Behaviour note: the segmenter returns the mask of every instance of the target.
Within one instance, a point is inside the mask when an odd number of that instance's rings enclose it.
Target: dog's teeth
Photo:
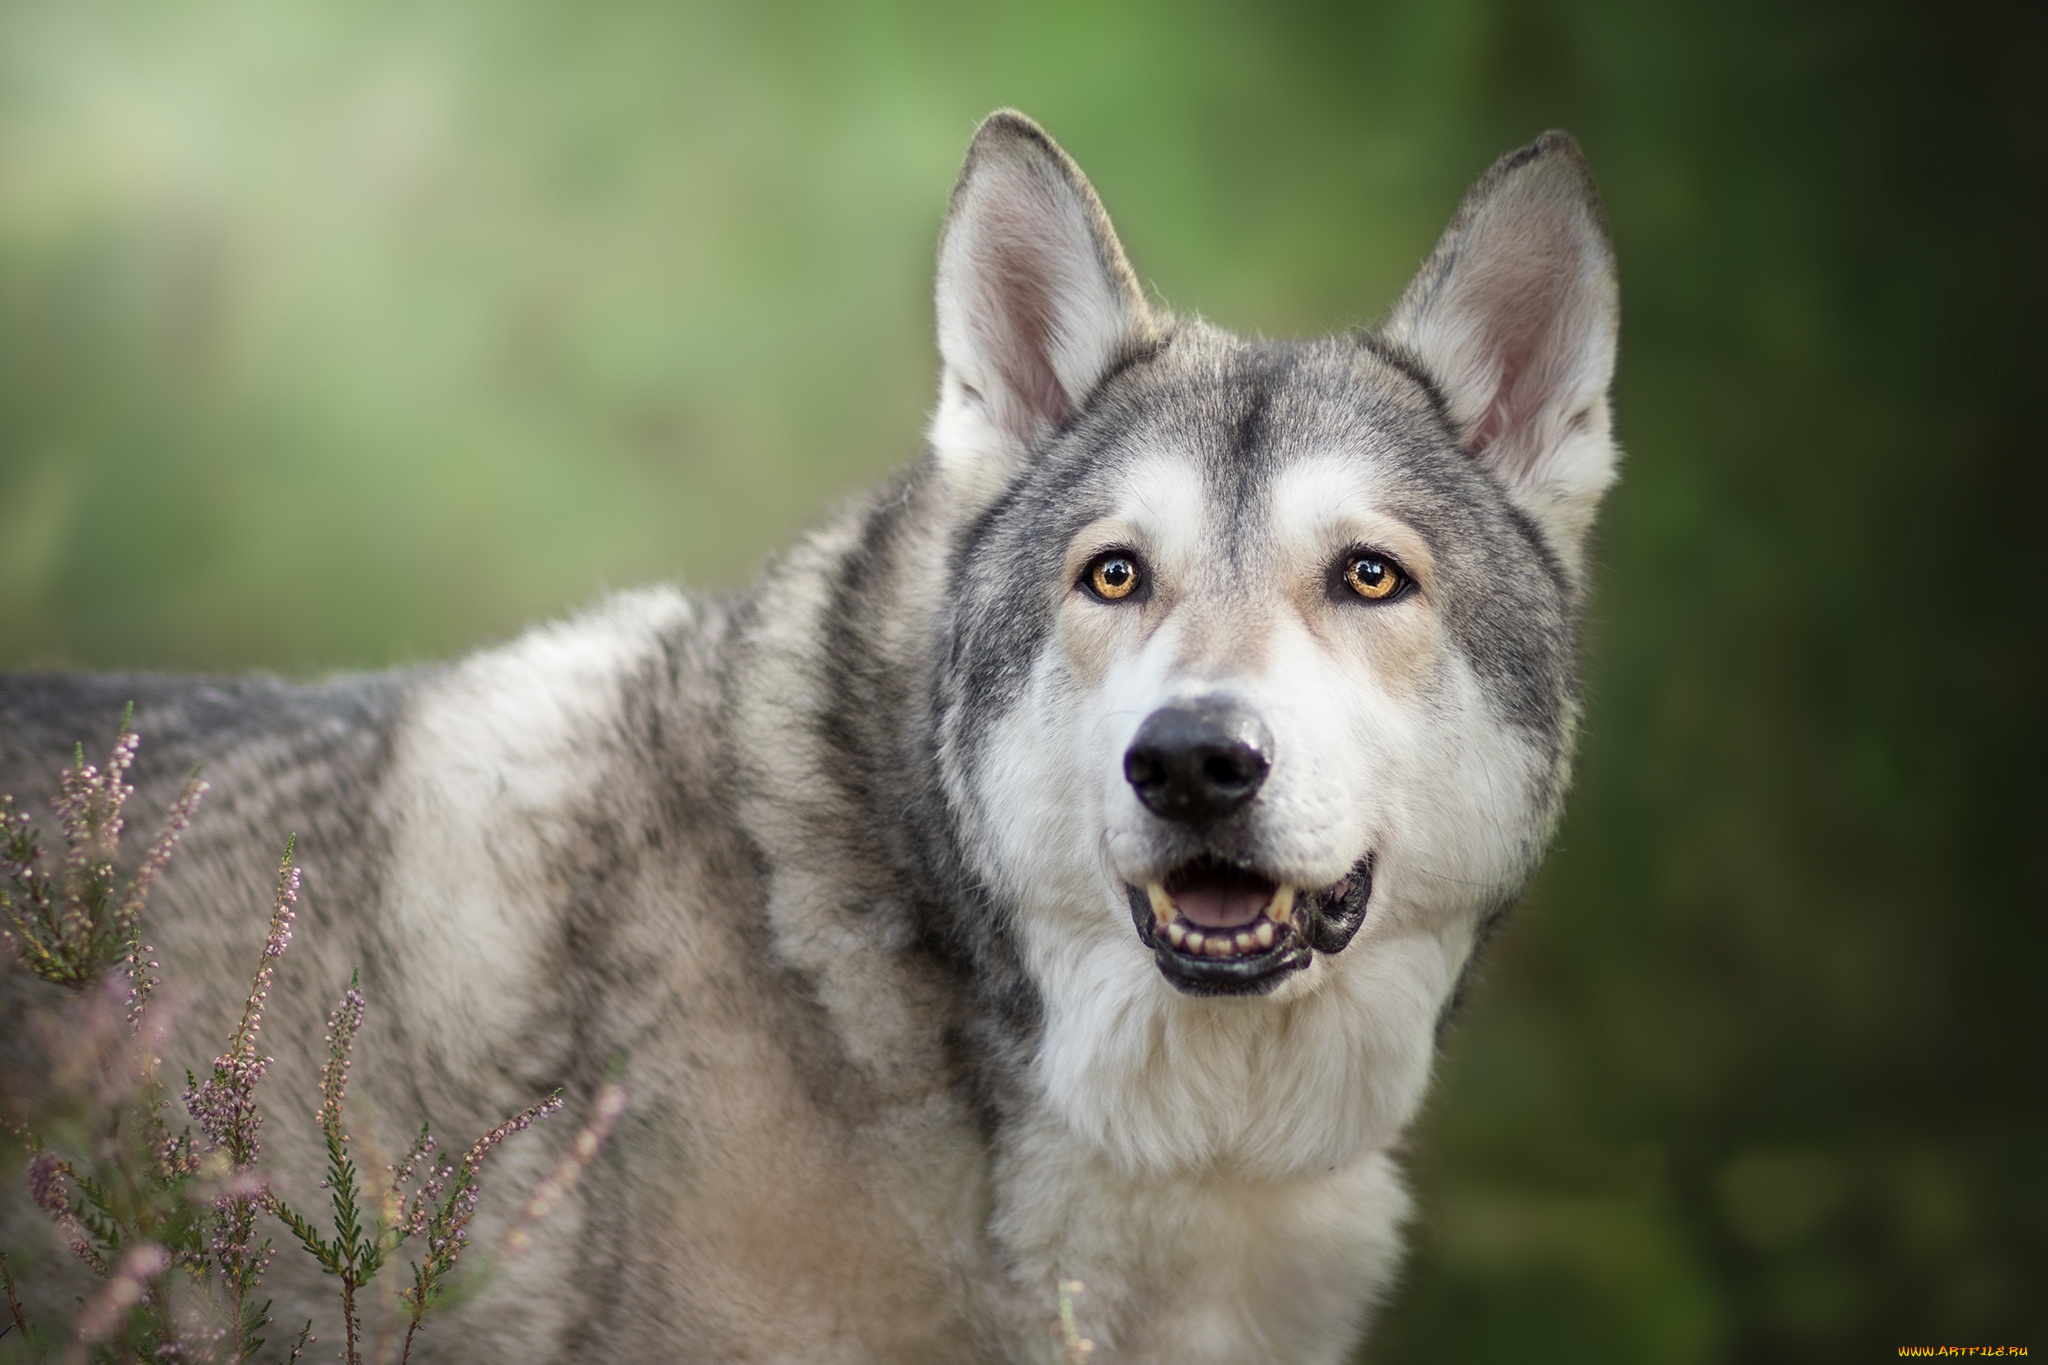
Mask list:
[[[1206,936],[1199,930],[1187,930],[1185,934],[1185,947],[1189,952],[1198,953],[1204,951]]]
[[[1189,935],[1183,925],[1176,921],[1167,924],[1165,930],[1166,935],[1175,948],[1183,947]]]
[[[1235,946],[1240,953],[1249,952],[1254,948],[1256,940],[1253,931],[1240,931],[1235,936]]]
[[[1270,948],[1274,943],[1276,936],[1276,926],[1269,919],[1258,924],[1251,935],[1261,949]]]
[[[1231,955],[1233,948],[1232,942],[1228,936],[1219,934],[1207,939],[1203,948],[1204,953],[1209,956],[1216,957]]]
[[[1281,885],[1276,891],[1264,914],[1276,924],[1287,925],[1292,918],[1295,900],[1295,889],[1290,885]]]
[[[1164,888],[1163,883],[1155,881],[1147,884],[1147,892],[1153,915],[1155,934],[1175,919],[1176,913],[1173,903]]]

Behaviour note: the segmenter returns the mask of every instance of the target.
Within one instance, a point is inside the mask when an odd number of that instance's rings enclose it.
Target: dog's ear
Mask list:
[[[940,246],[936,293],[938,342],[943,362],[940,400],[930,428],[932,447],[947,478],[969,502],[983,502],[1009,481],[1038,442],[1068,423],[1098,381],[1128,349],[1149,342],[1156,332],[1142,292],[1098,199],[1078,167],[1034,122],[1012,110],[992,114],[977,130],[953,195]]]
[[[1596,191],[1580,149],[1568,135],[1554,131],[1500,160],[1474,185],[1428,261],[1404,294],[1383,334],[1408,350],[1436,380],[1459,436],[1474,456],[1494,471],[1521,507],[1531,514],[1575,573],[1580,565],[1586,532],[1616,468],[1607,397],[1613,372],[1618,320],[1618,292],[1613,252]]]

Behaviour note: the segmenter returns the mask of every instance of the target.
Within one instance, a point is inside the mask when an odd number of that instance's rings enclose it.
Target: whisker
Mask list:
[[[1441,873],[1426,867],[1416,866],[1415,870],[1434,879],[1459,885],[1480,888],[1486,887],[1487,883],[1460,878]]]

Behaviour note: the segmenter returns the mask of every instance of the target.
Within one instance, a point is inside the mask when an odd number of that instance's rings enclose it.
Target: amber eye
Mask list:
[[[1345,557],[1342,576],[1347,587],[1360,597],[1375,601],[1385,600],[1400,592],[1407,582],[1405,575],[1390,559],[1372,551],[1352,551]]]
[[[1090,592],[1101,600],[1115,601],[1127,598],[1137,590],[1142,580],[1135,558],[1126,552],[1113,551],[1099,556],[1090,563],[1085,573],[1083,581]]]

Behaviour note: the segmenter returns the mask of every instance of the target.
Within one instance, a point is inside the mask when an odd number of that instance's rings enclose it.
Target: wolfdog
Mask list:
[[[1577,145],[1551,132],[1486,171],[1383,326],[1307,341],[1244,340],[1150,303],[1081,170],[1034,122],[1005,110],[980,125],[951,199],[937,255],[938,398],[923,459],[801,540],[740,595],[634,591],[456,664],[326,682],[20,676],[0,684],[0,787],[30,799],[76,740],[104,733],[132,698],[145,803],[203,761],[216,794],[160,889],[154,929],[169,980],[187,983],[192,1057],[227,1030],[229,990],[254,949],[279,844],[294,830],[307,879],[296,992],[320,1001],[358,965],[373,1007],[361,1083],[386,1133],[418,1119],[480,1126],[558,1085],[575,1101],[622,1065],[632,1108],[565,1210],[423,1349],[437,1360],[1025,1361],[1048,1358],[1058,1284],[1071,1279],[1096,1359],[1139,1362],[1337,1362],[1356,1347],[1394,1279],[1409,1205],[1393,1153],[1422,1102],[1442,1029],[1481,942],[1530,875],[1559,818],[1579,711],[1574,660],[1596,506],[1616,470],[1608,403],[1619,315],[1604,215]],[[310,1016],[275,1026],[280,1092],[306,1093],[321,1047]],[[503,1179],[480,1236],[515,1213],[517,1179]],[[279,1317],[315,1290],[278,1266]]]

